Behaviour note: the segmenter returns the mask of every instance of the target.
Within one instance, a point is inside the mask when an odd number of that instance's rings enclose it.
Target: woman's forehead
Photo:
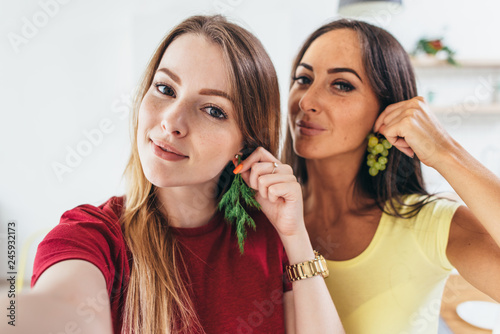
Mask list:
[[[318,66],[341,67],[349,67],[361,70],[362,68],[362,51],[357,32],[351,29],[337,29],[328,32],[322,35],[312,42],[302,58],[302,62],[314,61]]]
[[[227,88],[227,65],[224,59],[222,48],[217,44],[211,41],[205,37],[197,34],[188,33],[180,36],[173,40],[163,54],[158,68],[167,67],[184,75],[201,78],[209,82],[211,86],[218,89]]]

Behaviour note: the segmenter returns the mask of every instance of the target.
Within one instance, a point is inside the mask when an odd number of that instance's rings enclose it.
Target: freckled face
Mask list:
[[[307,159],[322,159],[355,152],[362,155],[366,147],[365,138],[371,130],[379,111],[379,104],[376,96],[368,81],[362,61],[362,52],[357,33],[349,29],[341,29],[328,32],[316,39],[307,50],[295,72],[295,77],[293,85],[290,91],[289,104],[289,123],[295,151],[298,155]]]
[[[220,47],[203,37],[192,34],[184,34],[173,41],[166,50],[155,74],[150,88],[142,101],[139,113],[137,139],[139,156],[146,178],[157,187],[174,187],[203,184],[216,181],[224,167],[241,149],[242,135],[236,121],[227,74],[227,70]]]

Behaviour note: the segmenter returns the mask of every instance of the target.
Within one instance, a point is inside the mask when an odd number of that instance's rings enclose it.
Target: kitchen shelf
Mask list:
[[[493,104],[479,104],[474,107],[469,109],[466,107],[460,105],[442,106],[434,106],[430,105],[430,109],[435,113],[439,115],[440,114],[452,113],[461,114],[469,113],[470,114],[483,114],[496,115],[500,115],[500,103],[495,103]]]
[[[457,63],[459,63],[459,66],[454,66],[450,64],[445,60],[432,57],[425,57],[420,56],[416,57],[411,57],[411,61],[415,69],[423,69],[427,68],[432,69],[439,68],[458,69],[456,70],[468,68],[473,69],[496,69],[500,70],[500,60],[498,59],[456,59]]]

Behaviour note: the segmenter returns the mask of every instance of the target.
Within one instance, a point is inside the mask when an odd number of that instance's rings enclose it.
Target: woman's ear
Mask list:
[[[240,150],[241,160],[244,160],[256,149],[246,146]]]
[[[239,164],[239,161],[243,154],[240,152],[239,152],[236,154],[235,155],[232,161],[235,167]]]

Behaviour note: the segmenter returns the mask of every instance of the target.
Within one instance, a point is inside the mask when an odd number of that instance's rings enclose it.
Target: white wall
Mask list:
[[[336,15],[338,0],[294,1],[232,0],[164,1],[28,0],[20,2],[0,0],[0,231],[0,278],[7,276],[5,244],[8,220],[17,220],[17,255],[26,260],[25,279],[29,280],[36,246],[44,232],[57,224],[62,213],[80,204],[101,204],[111,196],[124,194],[121,176],[129,153],[128,122],[129,98],[150,55],[163,35],[188,15],[222,12],[253,32],[260,38],[275,63],[281,84],[283,111],[286,111],[287,86],[291,59],[301,43],[312,30]],[[391,31],[409,50],[421,35],[443,34],[447,41],[465,58],[500,59],[500,44],[495,36],[500,30],[500,21],[496,17],[500,5],[492,1],[408,0],[403,11],[393,13],[381,12],[368,18]],[[492,116],[486,120],[475,117],[463,120],[462,125],[453,132],[463,144],[469,144],[477,157],[484,160],[500,175],[499,146],[499,116]],[[70,156],[73,150],[86,154],[80,160]],[[54,165],[67,167],[66,172],[56,171]]]

